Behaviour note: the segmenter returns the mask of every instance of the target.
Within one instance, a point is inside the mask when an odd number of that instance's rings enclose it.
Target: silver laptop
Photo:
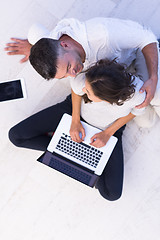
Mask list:
[[[94,127],[82,121],[81,122],[85,130],[86,137],[83,142],[79,143],[72,141],[69,133],[72,117],[65,113],[62,118],[48,146],[46,152],[37,160],[43,163],[81,182],[91,187],[93,187],[102,173],[104,169],[115,146],[118,139],[112,135],[104,147],[98,148],[94,147],[90,145],[90,138],[95,134],[101,131],[101,130]]]

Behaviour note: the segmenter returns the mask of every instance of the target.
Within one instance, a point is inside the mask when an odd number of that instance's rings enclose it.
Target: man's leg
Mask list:
[[[19,147],[21,147],[39,150],[45,151],[50,141],[51,137],[47,136],[47,133],[55,130],[61,118],[64,113],[72,114],[72,109],[71,96],[68,96],[65,101],[62,102],[43,110],[37,113],[17,124],[17,125],[10,129],[9,134],[10,141],[15,145]]]
[[[96,189],[97,187],[99,191],[102,196],[103,197],[108,200],[112,201],[116,200],[120,198],[122,193],[123,179],[123,169],[124,165],[123,160],[122,139],[122,134],[125,127],[123,127],[117,131],[114,135],[117,137],[118,137],[118,141],[114,150],[112,153],[110,158],[99,180],[96,185]]]

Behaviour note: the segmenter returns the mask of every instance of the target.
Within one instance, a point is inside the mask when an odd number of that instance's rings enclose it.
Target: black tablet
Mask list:
[[[0,82],[0,102],[14,100],[23,99],[27,97],[26,89],[24,79],[22,78],[18,79],[10,80],[4,82]]]

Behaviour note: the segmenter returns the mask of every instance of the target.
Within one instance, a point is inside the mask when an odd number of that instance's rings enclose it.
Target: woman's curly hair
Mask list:
[[[98,97],[102,100],[104,100],[112,104],[114,103],[118,105],[122,105],[124,102],[132,97],[135,91],[135,85],[133,84],[134,78],[131,74],[127,72],[124,66],[118,63],[117,63],[115,59],[113,60],[103,59],[101,60],[100,60],[92,66],[85,71],[85,76],[93,91],[94,95]],[[85,94],[84,98],[85,102],[88,102]]]

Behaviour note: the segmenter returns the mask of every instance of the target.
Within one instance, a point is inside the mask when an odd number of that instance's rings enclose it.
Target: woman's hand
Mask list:
[[[78,122],[76,122],[72,121],[70,129],[70,135],[72,140],[76,142],[82,142],[84,140],[85,136],[85,131],[80,121]]]
[[[103,131],[101,132],[96,134],[91,138],[91,142],[90,144],[95,147],[100,148],[106,145],[106,144],[111,136],[111,135],[106,132],[107,131]]]

